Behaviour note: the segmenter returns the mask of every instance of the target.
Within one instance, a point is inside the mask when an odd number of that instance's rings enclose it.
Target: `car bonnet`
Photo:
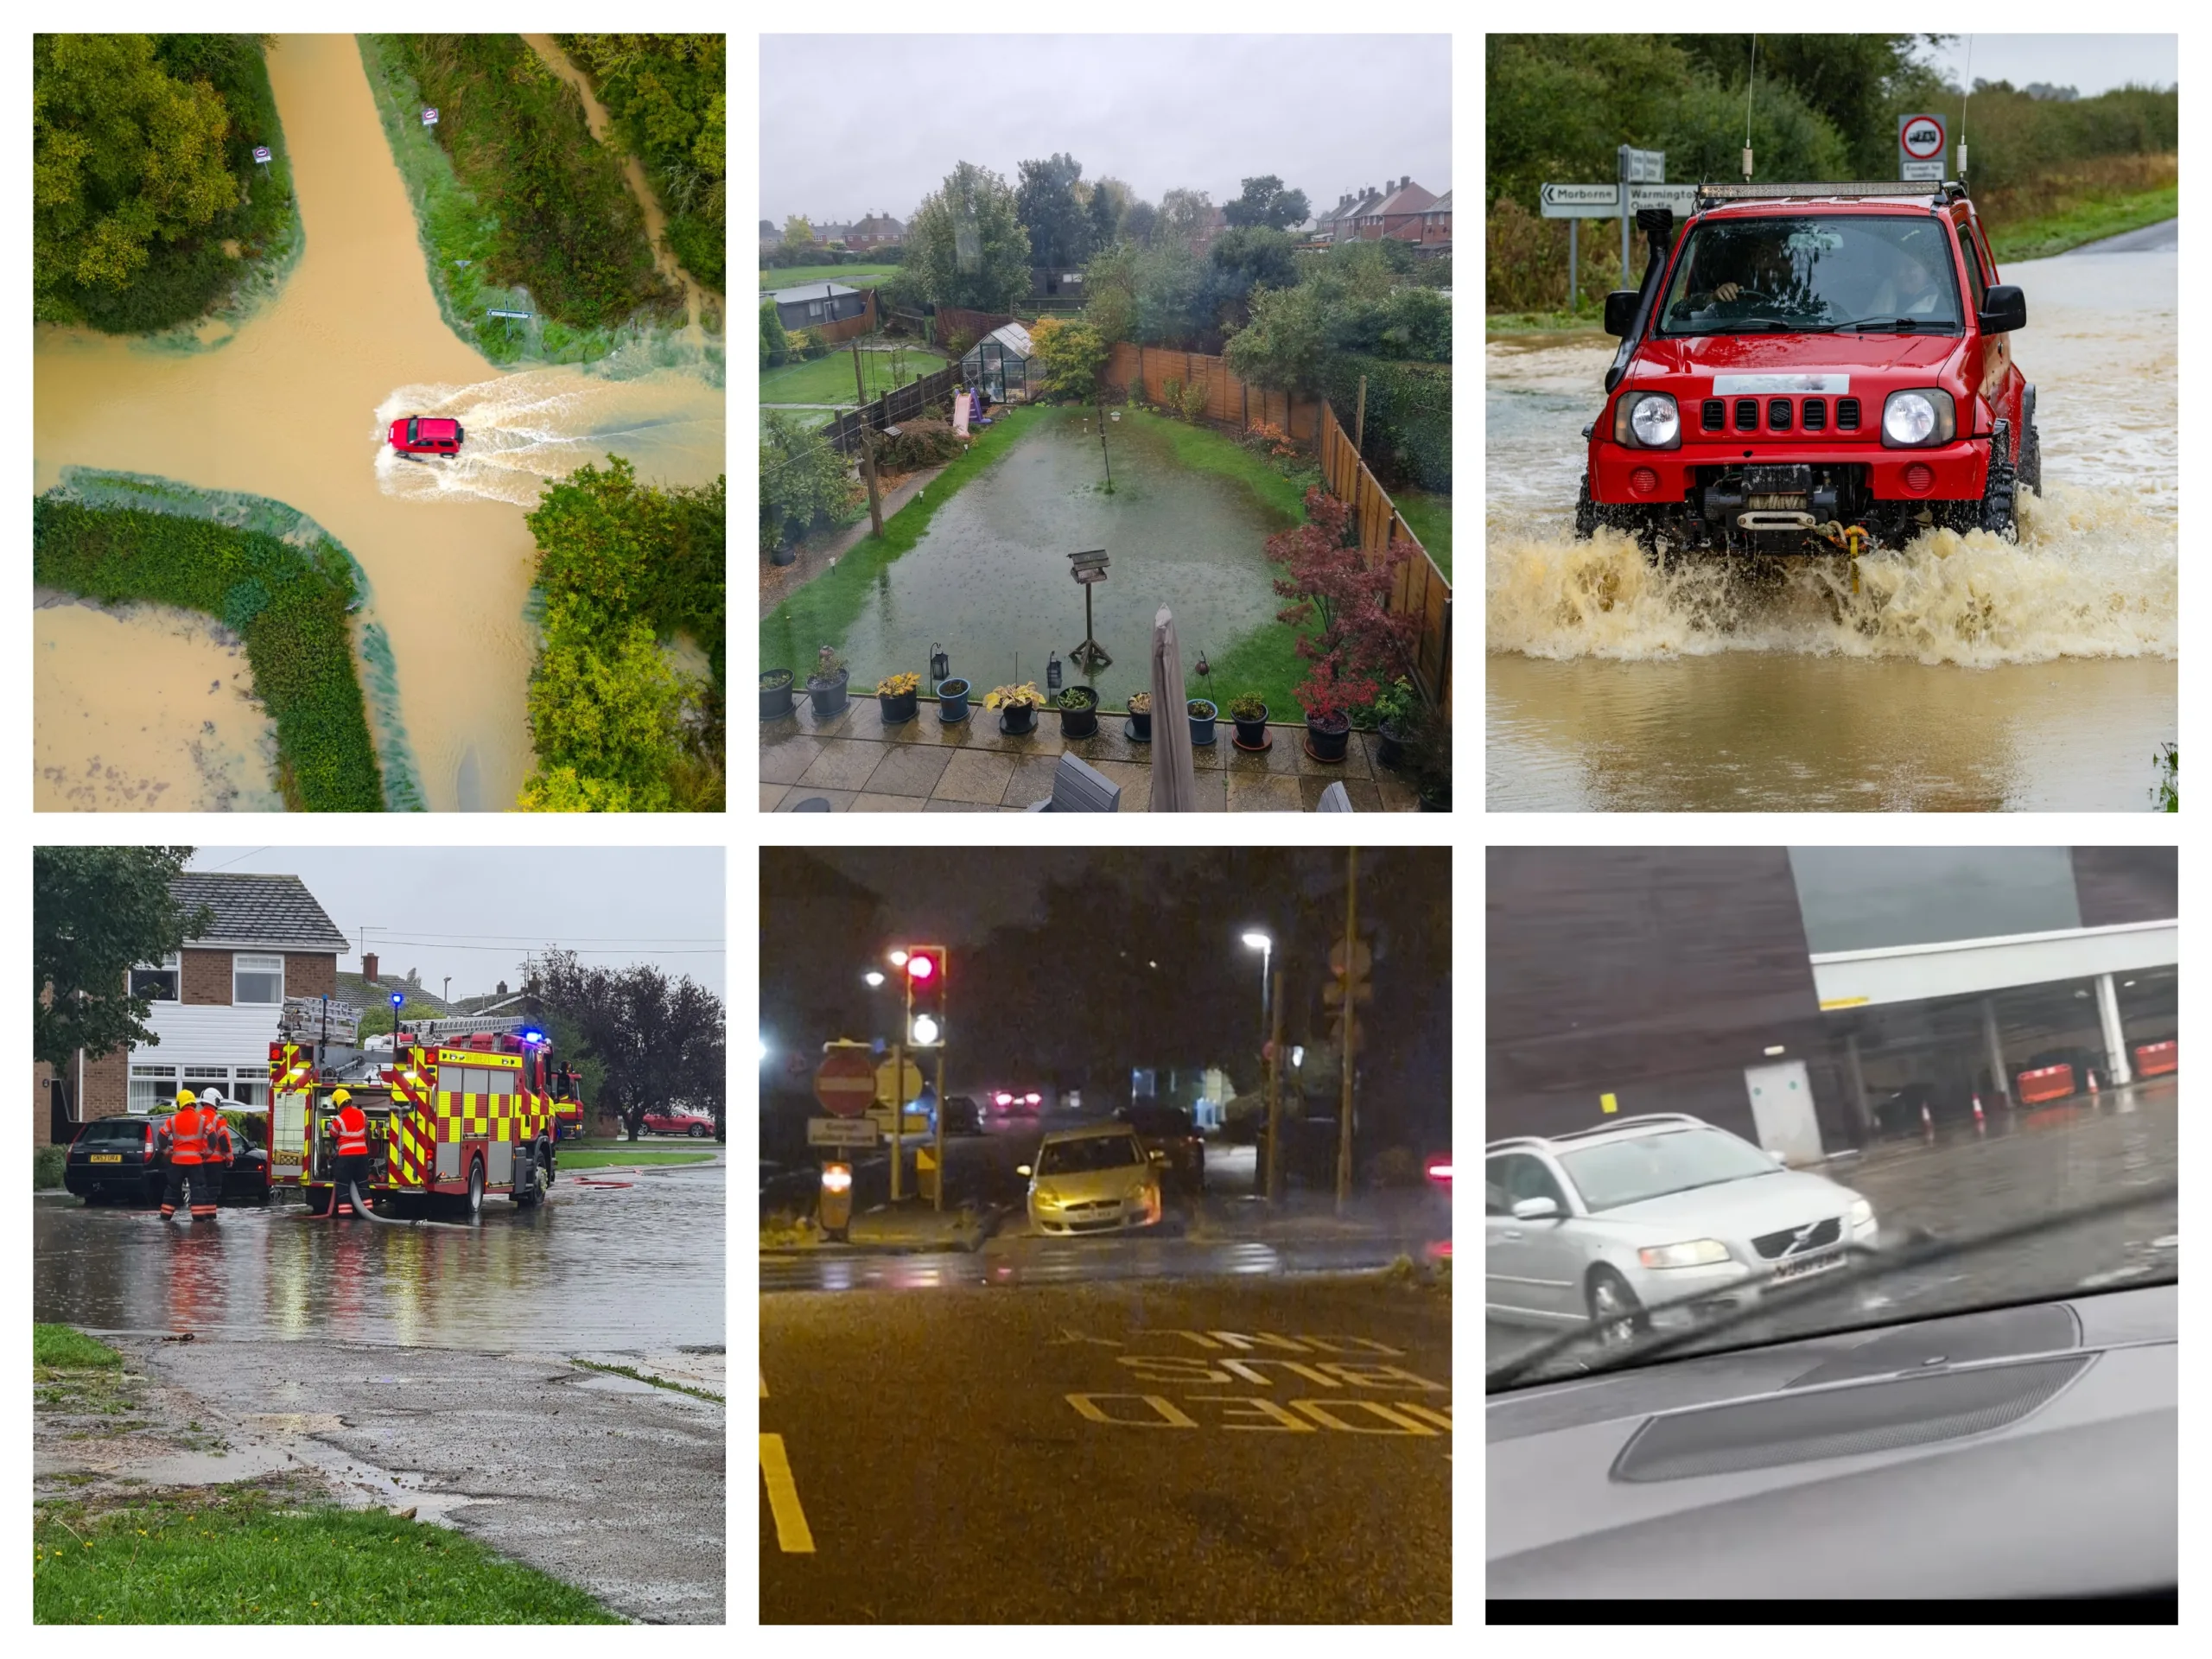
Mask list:
[[[1672,1235],[1699,1229],[1751,1237],[1834,1216],[1846,1215],[1858,1194],[1821,1176],[1777,1168],[1774,1173],[1679,1192],[1593,1213],[1590,1219],[1603,1224],[1653,1228]]]

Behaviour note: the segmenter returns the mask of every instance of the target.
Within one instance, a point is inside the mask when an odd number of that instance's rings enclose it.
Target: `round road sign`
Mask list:
[[[853,1117],[863,1115],[874,1099],[876,1090],[874,1064],[868,1049],[857,1048],[835,1050],[825,1057],[815,1073],[814,1091],[820,1103],[835,1116]]]
[[[1912,119],[1904,125],[1900,133],[1900,143],[1905,156],[1913,160],[1926,161],[1936,159],[1943,154],[1947,134],[1942,122],[1935,116],[1923,116]]]

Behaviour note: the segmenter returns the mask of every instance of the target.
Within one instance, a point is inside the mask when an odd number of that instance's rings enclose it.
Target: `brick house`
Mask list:
[[[34,1111],[35,1146],[66,1142],[82,1122],[128,1112],[143,1114],[171,1101],[179,1089],[216,1087],[244,1108],[267,1109],[268,1050],[286,996],[337,995],[337,958],[347,943],[299,877],[228,873],[186,873],[172,883],[172,893],[187,912],[204,905],[213,913],[212,925],[164,962],[132,969],[130,982],[153,1003],[147,1022],[161,1042],[88,1060],[79,1052],[69,1079],[55,1080],[42,1062],[34,1067],[40,1109]]]
[[[895,218],[874,212],[855,223],[844,238],[849,249],[859,251],[902,242],[906,227]]]
[[[1418,240],[1424,250],[1448,251],[1452,242],[1452,192],[1448,190],[1420,214],[1421,222]]]
[[[1436,196],[1414,182],[1409,176],[1388,182],[1380,198],[1362,205],[1353,217],[1353,234],[1360,239],[1373,240],[1385,238],[1417,242],[1421,240],[1422,213],[1438,200]]]

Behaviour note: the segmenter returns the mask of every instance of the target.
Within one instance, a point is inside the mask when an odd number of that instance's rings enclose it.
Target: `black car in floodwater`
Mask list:
[[[159,1131],[167,1114],[148,1116],[131,1115],[99,1119],[86,1123],[71,1143],[65,1160],[64,1188],[90,1205],[107,1201],[158,1205],[168,1181],[168,1154],[159,1147]],[[236,1154],[225,1173],[219,1196],[223,1202],[263,1203],[270,1194],[269,1157],[265,1142],[266,1117],[259,1114],[227,1114]]]
[[[1131,1105],[1119,1109],[1115,1116],[1134,1129],[1148,1151],[1165,1153],[1167,1179],[1188,1192],[1204,1193],[1205,1190],[1205,1144],[1188,1109],[1160,1105]]]

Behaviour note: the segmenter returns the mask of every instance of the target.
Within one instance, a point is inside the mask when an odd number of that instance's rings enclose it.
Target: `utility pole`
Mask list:
[[[1357,982],[1355,955],[1357,948],[1357,848],[1348,848],[1347,917],[1344,952],[1343,985],[1342,1067],[1339,1149],[1337,1189],[1337,1211],[1341,1217],[1349,1200],[1352,1142],[1353,1053],[1357,1027],[1354,988]]]
[[[934,1157],[936,1165],[934,1187],[935,1210],[941,1214],[944,1207],[945,1164],[945,1127],[946,1103],[944,1070],[944,1040],[947,1033],[940,1028],[937,1047],[935,1086],[936,1098]]]
[[[1359,378],[1356,416],[1355,439],[1355,450],[1363,454],[1363,427],[1367,386],[1367,377],[1363,375]]]
[[[1284,999],[1283,972],[1278,969],[1274,974],[1273,1024],[1268,1075],[1266,1195],[1270,1205],[1279,1203],[1281,1196],[1281,1163],[1278,1143],[1281,1111],[1281,1075],[1284,1035],[1283,1002]]]
[[[868,424],[866,389],[863,380],[856,336],[852,347],[861,432],[862,468],[868,489],[873,535],[879,539],[884,532],[876,472],[873,458],[872,434]],[[894,1199],[896,1195],[894,1173]]]
[[[1103,493],[1110,495],[1113,492],[1110,473],[1110,456],[1108,451],[1106,429],[1107,416],[1101,399],[1096,406],[1099,423],[1103,461],[1105,471],[1105,485]],[[1086,589],[1086,598],[1088,606],[1088,593]]]
[[[894,1205],[901,1198],[902,1136],[905,1101],[904,1071],[906,1038],[912,1025],[912,981],[903,963],[898,964],[905,988],[905,1010],[899,1029],[894,1039],[892,1128],[891,1199]]]

